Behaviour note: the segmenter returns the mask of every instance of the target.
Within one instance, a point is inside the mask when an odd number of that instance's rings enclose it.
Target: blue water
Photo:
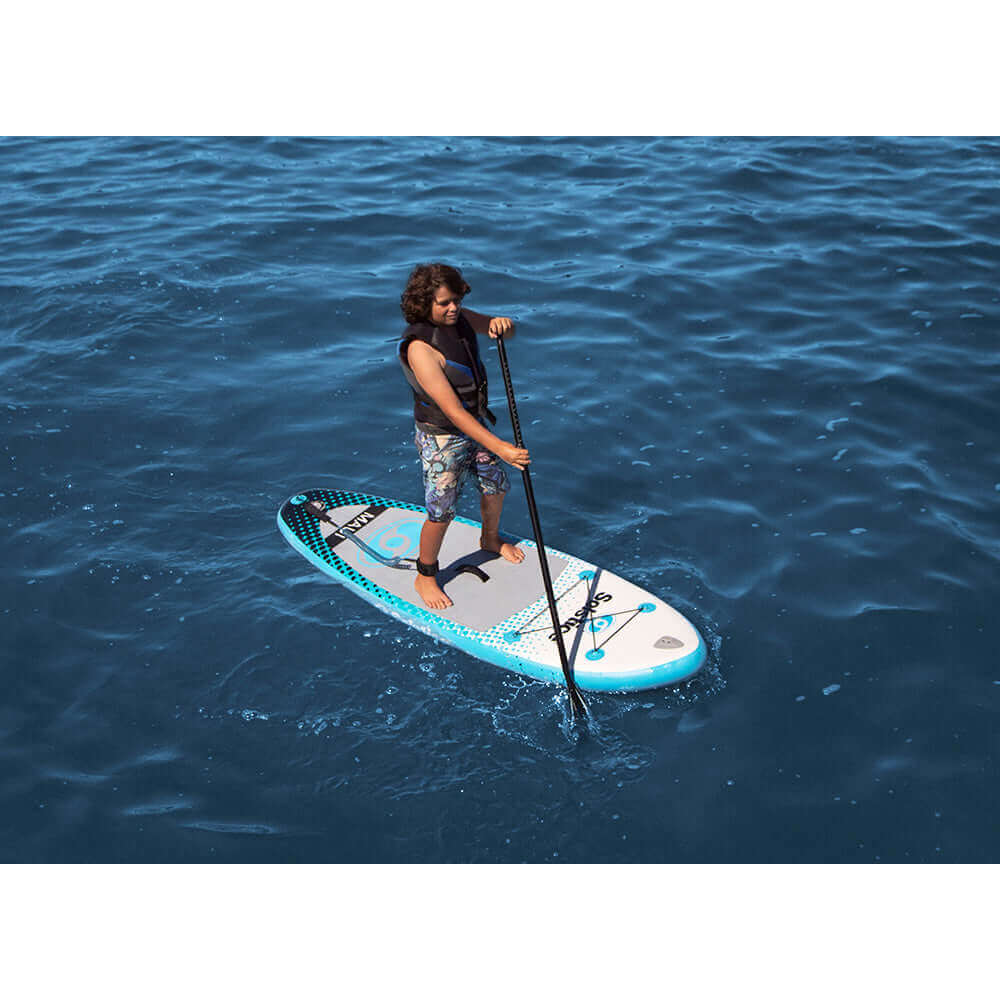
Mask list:
[[[1000,445],[997,428],[1000,231],[1000,141],[967,139],[69,139],[0,141],[0,330],[3,685],[0,707],[0,860],[11,862],[998,862],[997,756]],[[394,359],[399,295],[413,264],[438,258],[461,266],[474,289],[466,304],[519,321],[509,356],[547,542],[622,573],[672,602],[699,627],[712,649],[707,669],[687,684],[638,696],[589,695],[594,725],[572,731],[564,692],[499,670],[409,630],[318,574],[279,537],[276,508],[298,489],[325,484],[420,501],[409,395]],[[517,475],[503,521],[509,532],[531,532]],[[488,350],[493,406],[510,436],[495,350]]]

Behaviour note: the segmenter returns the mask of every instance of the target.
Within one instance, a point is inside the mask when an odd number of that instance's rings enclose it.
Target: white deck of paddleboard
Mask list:
[[[439,559],[439,580],[454,606],[438,612],[425,607],[414,589],[415,570],[394,569],[378,562],[349,540],[339,540],[335,554],[360,575],[395,598],[379,601],[362,592],[364,597],[422,631],[510,669],[557,681],[561,676],[561,663],[540,571],[538,550],[529,538],[517,542],[527,555],[523,563],[513,563],[479,548],[480,524],[457,517],[446,534]],[[622,577],[547,546],[548,561],[565,647],[578,687],[593,690],[638,690],[681,680],[698,670],[706,651],[697,630],[673,607]],[[424,513],[391,506],[392,501],[383,501],[390,506],[354,534],[385,557],[415,558]],[[362,504],[331,507],[328,513],[337,524],[347,524],[366,509]],[[472,572],[457,572],[462,565],[474,565],[489,577],[485,582]],[[323,523],[319,528],[324,538],[336,541],[334,527]],[[287,524],[281,530],[289,537]]]

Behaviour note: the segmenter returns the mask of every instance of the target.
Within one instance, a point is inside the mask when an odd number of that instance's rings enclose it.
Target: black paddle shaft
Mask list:
[[[529,470],[526,466],[521,471],[536,545],[540,559],[540,565],[558,650],[570,700],[571,714],[575,718],[578,712],[585,716],[588,712],[587,705],[576,686],[566,652],[544,545],[536,502],[534,496]],[[524,447],[504,342],[501,335],[496,340],[501,367],[505,385],[516,446],[520,449]]]

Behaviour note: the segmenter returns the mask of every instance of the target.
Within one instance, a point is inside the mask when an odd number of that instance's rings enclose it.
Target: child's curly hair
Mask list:
[[[438,288],[443,284],[455,294],[463,297],[470,292],[471,288],[458,269],[442,263],[434,263],[415,267],[411,274],[406,287],[401,297],[401,309],[408,324],[426,322],[430,315],[431,304]]]

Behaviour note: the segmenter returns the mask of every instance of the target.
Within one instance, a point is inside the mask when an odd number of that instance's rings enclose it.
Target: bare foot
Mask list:
[[[442,610],[454,605],[437,583],[435,577],[418,574],[415,583],[415,588],[427,607],[437,610]]]
[[[516,546],[510,543],[502,542],[498,539],[490,543],[486,542],[485,538],[481,536],[481,547],[483,550],[497,553],[511,563],[521,563],[525,558],[525,554],[523,550]]]

